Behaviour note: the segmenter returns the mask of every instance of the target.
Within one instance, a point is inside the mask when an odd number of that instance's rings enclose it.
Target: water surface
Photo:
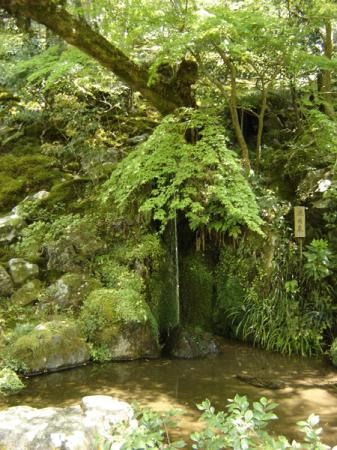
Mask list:
[[[319,384],[337,382],[337,371],[325,360],[296,357],[286,357],[281,355],[252,348],[233,341],[227,341],[224,354],[217,357],[195,360],[179,360],[163,359],[152,361],[139,361],[91,365],[56,373],[34,377],[26,380],[27,388],[19,394],[0,401],[0,408],[21,404],[37,407],[54,406],[63,406],[77,403],[85,395],[103,394],[111,395],[130,402],[136,401],[145,406],[150,406],[158,410],[163,410],[173,407],[185,408],[185,415],[181,423],[185,435],[200,426],[195,419],[199,416],[194,404],[208,397],[216,408],[224,408],[228,398],[233,398],[236,393],[247,395],[252,402],[264,395],[280,404],[276,410],[279,419],[272,429],[291,438],[300,437],[296,432],[295,422],[304,419],[312,412],[319,414],[325,431],[323,440],[330,445],[337,444],[337,390],[334,386],[324,387]],[[239,380],[234,376],[240,373],[285,382],[287,387],[277,390],[254,387]]]

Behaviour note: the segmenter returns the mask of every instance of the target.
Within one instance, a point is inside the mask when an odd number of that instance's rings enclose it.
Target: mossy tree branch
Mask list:
[[[148,86],[149,75],[148,70],[138,65],[134,62],[114,44],[110,42],[100,34],[91,28],[86,21],[71,14],[60,4],[56,4],[50,0],[0,0],[0,7],[13,15],[20,15],[44,25],[67,42],[95,59],[103,66],[110,70],[130,87],[139,92],[154,106],[163,114],[170,113],[178,107],[191,107],[195,106],[190,84],[177,78],[173,83],[166,83],[159,80],[152,85]]]

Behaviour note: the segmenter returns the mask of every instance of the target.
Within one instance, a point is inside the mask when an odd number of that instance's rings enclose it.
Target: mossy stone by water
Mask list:
[[[9,350],[10,359],[20,362],[22,366],[26,368],[25,372],[30,374],[53,371],[64,368],[81,365],[89,360],[89,353],[87,345],[81,336],[80,331],[76,324],[69,320],[56,320],[54,321],[42,323],[26,333],[13,342]]]
[[[129,360],[148,357],[149,358],[159,356],[158,335],[158,329],[157,324],[151,312],[142,295],[134,289],[101,289],[95,290],[89,295],[82,308],[80,319],[85,333],[89,340],[94,346],[103,347],[106,351],[105,359],[124,360]]]
[[[0,394],[4,395],[8,395],[15,394],[22,390],[25,386],[22,382],[18,376],[12,369],[8,368],[3,368],[5,369],[0,370]]]

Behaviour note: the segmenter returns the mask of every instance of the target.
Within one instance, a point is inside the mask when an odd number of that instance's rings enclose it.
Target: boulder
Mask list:
[[[12,302],[16,304],[16,305],[25,306],[29,305],[37,301],[42,291],[43,287],[42,282],[37,279],[29,281],[17,290],[14,293],[11,298]]]
[[[52,407],[40,409],[24,406],[13,407],[0,411],[0,447],[9,450],[54,450],[58,449],[69,450],[90,450],[101,447],[98,442],[103,442],[105,435],[113,436],[117,426],[122,423],[128,428],[135,429],[138,425],[130,405],[108,396],[99,395],[84,397],[79,405],[62,408],[56,408]],[[115,443],[108,447],[114,450],[122,449],[123,443],[122,438],[117,438]]]
[[[9,269],[11,276],[13,280],[16,285],[22,285],[26,281],[33,278],[37,277],[39,273],[39,269],[38,265],[29,262],[21,258],[14,258],[9,261]]]
[[[0,394],[5,395],[9,395],[18,393],[21,390],[25,387],[24,385],[18,376],[12,369],[8,368],[3,368],[5,369],[0,370]]]
[[[51,372],[70,367],[74,367],[86,363],[89,359],[89,353],[87,344],[81,336],[78,328],[75,323],[69,320],[55,320],[37,325],[33,330],[29,331],[11,344],[9,349],[10,357],[19,362],[21,366],[25,367],[25,374],[33,374],[47,372]]]
[[[13,242],[17,238],[20,233],[20,230],[25,226],[25,222],[23,218],[19,216],[15,213],[11,213],[13,214],[0,218],[0,242],[9,243]]]
[[[185,328],[176,328],[171,334],[166,345],[166,352],[172,357],[184,359],[190,359],[203,357],[214,354],[219,354],[221,351],[221,344],[218,338],[207,332]]]
[[[92,344],[99,348],[104,348],[108,355],[106,359],[115,360],[130,360],[142,358],[155,358],[159,356],[160,352],[158,341],[158,327],[149,307],[144,300],[141,294],[132,289],[99,289],[91,292],[84,304],[81,313],[81,322],[85,333]]]
[[[87,275],[78,273],[67,273],[47,288],[40,298],[41,305],[42,307],[49,304],[57,307],[61,310],[66,310],[68,309],[77,310],[92,290],[97,289],[101,287],[101,283],[97,280]]]
[[[104,248],[104,244],[90,229],[87,224],[81,223],[73,228],[65,229],[63,235],[58,239],[48,243],[46,246],[46,251],[48,258],[47,268],[50,270],[55,270],[61,272],[77,272],[81,270],[88,258],[96,254]]]
[[[6,297],[12,294],[13,290],[13,284],[12,280],[10,276],[7,272],[4,267],[0,265],[0,296],[2,297]]]

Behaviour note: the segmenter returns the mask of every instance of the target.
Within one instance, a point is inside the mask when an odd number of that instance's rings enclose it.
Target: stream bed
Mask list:
[[[0,409],[10,406],[26,404],[34,407],[63,406],[77,403],[84,395],[107,394],[129,402],[136,401],[144,406],[150,406],[157,410],[166,410],[173,407],[183,408],[185,413],[180,422],[181,431],[185,438],[191,431],[195,431],[201,425],[195,420],[200,416],[194,404],[208,398],[216,408],[223,409],[227,403],[227,398],[233,398],[236,393],[248,396],[249,400],[254,401],[265,396],[280,404],[276,411],[280,419],[271,426],[273,430],[290,438],[301,438],[296,429],[296,422],[305,419],[312,412],[319,414],[324,431],[323,441],[328,444],[337,444],[337,386],[337,372],[327,360],[297,357],[289,357],[253,348],[234,341],[226,341],[224,355],[205,359],[187,360],[162,359],[151,361],[117,362],[84,366],[79,368],[31,378],[25,380],[27,388],[17,395],[0,400]],[[275,390],[253,386],[236,378],[237,373],[284,383],[284,388]]]

